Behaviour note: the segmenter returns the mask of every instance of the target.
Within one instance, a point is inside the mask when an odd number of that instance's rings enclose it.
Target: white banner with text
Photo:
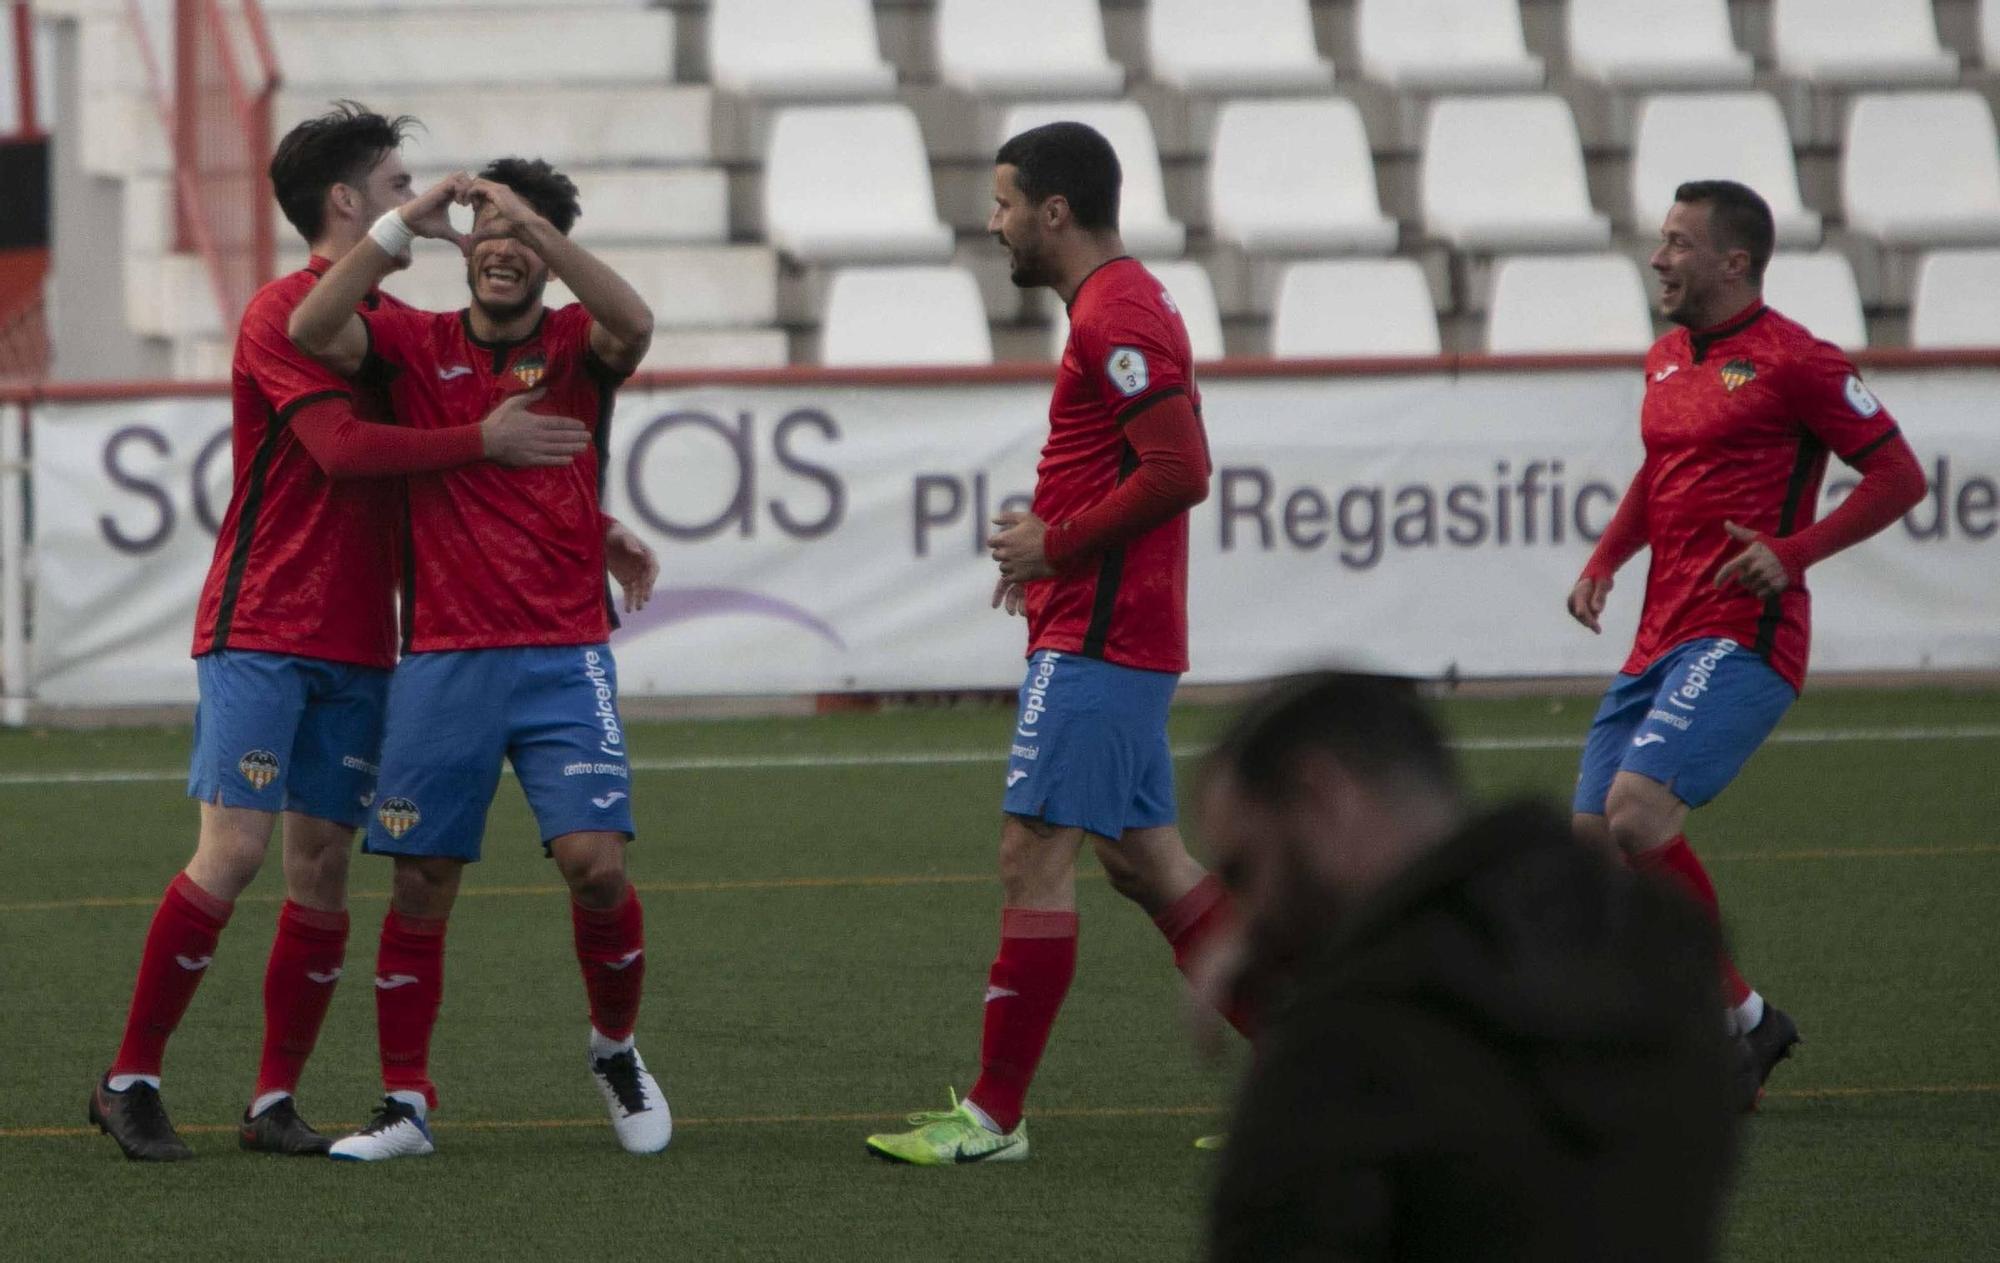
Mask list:
[[[1638,462],[1636,370],[1367,377],[1216,378],[1203,386],[1216,475],[1192,522],[1192,681],[1243,681],[1330,662],[1436,677],[1608,674],[1624,660],[1645,581],[1643,556],[1622,573],[1600,638],[1569,621],[1562,600]],[[988,607],[995,576],[983,542],[995,512],[1026,505],[1045,423],[1045,384],[893,386],[795,385],[625,391],[614,415],[606,506],[660,551],[664,573],[654,603],[614,635],[624,692],[637,696],[1009,687],[1019,683],[1025,626]],[[55,705],[125,705],[192,701],[191,621],[231,479],[227,400],[203,398],[37,405],[33,431],[34,677],[37,697]],[[1813,570],[1815,670],[2000,669],[2000,429],[1991,412],[2000,370],[1941,369],[1871,374],[1871,386],[1901,421],[1932,481],[1929,497],[1896,528]],[[1833,463],[1821,510],[1852,487],[1853,473]]]

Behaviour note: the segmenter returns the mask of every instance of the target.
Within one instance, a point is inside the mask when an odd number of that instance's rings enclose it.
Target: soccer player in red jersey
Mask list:
[[[1063,121],[1010,138],[996,156],[991,230],[1009,251],[1015,285],[1051,287],[1067,304],[1072,325],[1055,386],[1031,513],[1003,512],[988,544],[1001,572],[992,602],[1028,619],[1028,659],[1007,772],[1000,857],[1004,894],[999,949],[987,979],[979,1078],[950,1111],[912,1116],[913,1130],[868,1137],[871,1154],[925,1166],[1027,1158],[1023,1102],[1076,966],[1075,864],[1087,839],[1117,890],[1153,916],[1183,973],[1193,969],[1231,920],[1231,903],[1219,883],[1190,856],[1177,829],[1166,715],[1179,675],[1187,669],[1188,510],[1206,497],[1210,467],[1185,324],[1160,282],[1124,252],[1117,225],[1121,172],[1110,143],[1085,125]]]
[[[386,379],[396,412],[416,429],[446,429],[526,391],[543,395],[542,408],[593,419],[592,449],[562,467],[508,472],[478,465],[411,477],[403,600],[406,651],[392,679],[378,800],[364,849],[395,857],[391,906],[383,924],[375,983],[385,1101],[365,1129],[334,1144],[333,1158],[372,1161],[433,1152],[427,1116],[438,1104],[427,1055],[441,999],[445,930],[466,863],[479,858],[486,815],[505,761],[510,759],[539,824],[544,847],[571,888],[575,950],[590,1004],[589,1062],[622,1147],[637,1154],[663,1150],[672,1135],[668,1104],[633,1044],[645,970],[643,912],[626,872],[625,846],[633,834],[629,767],[617,707],[599,498],[615,388],[638,366],[651,341],[652,313],[628,283],[566,235],[580,212],[574,184],[543,162],[503,158],[474,179],[456,176],[456,199],[477,208],[466,257],[471,304],[459,312],[354,311],[355,301],[389,272],[414,233],[456,241],[444,201],[389,213],[301,304],[290,323],[294,341],[343,373]],[[549,311],[541,296],[551,274],[565,282],[581,302]]]
[[[393,574],[401,482],[385,475],[493,460],[524,465],[567,463],[588,441],[581,424],[508,407],[477,423],[422,434],[392,425],[380,394],[350,386],[298,351],[285,335],[290,311],[316,279],[360,240],[376,217],[410,198],[410,179],[397,152],[409,119],[391,119],[345,104],[288,132],[269,170],[280,208],[313,249],[309,265],[260,289],[242,317],[232,371],[234,485],[198,609],[194,642],[200,693],[188,791],[201,805],[196,853],[166,891],[148,931],[122,1044],[90,1101],[89,1116],[134,1159],[175,1160],[192,1156],[171,1125],[158,1093],[165,1047],[209,965],[235,901],[261,868],[277,815],[282,812],[285,895],[264,984],[265,1025],[259,1073],[239,1139],[247,1149],[290,1154],[325,1152],[328,1143],[300,1118],[292,1099],[342,968],[348,923],[345,901],[349,848],[372,791],[390,668],[396,656]],[[395,299],[370,290],[362,307],[395,308]]]
[[[1652,552],[1640,625],[1631,655],[1604,697],[1588,736],[1574,802],[1574,831],[1586,843],[1618,849],[1634,866],[1674,880],[1715,915],[1715,888],[1683,834],[1687,815],[1719,795],[1777,723],[1804,684],[1809,646],[1807,567],[1884,529],[1924,496],[1925,477],[1906,439],[1842,352],[1763,303],[1762,277],[1775,245],[1771,212],[1756,192],[1727,180],[1680,185],[1651,262],[1661,285],[1661,311],[1679,327],[1650,349],[1641,422],[1645,459],[1567,600],[1570,614],[1595,633],[1617,568],[1644,546]],[[1753,1109],[1770,1072],[1799,1040],[1794,1021],[1753,990],[1726,956],[1722,984],[1743,1060],[1740,1104]],[[1860,483],[1825,519],[1813,520],[1829,452],[1860,472]]]

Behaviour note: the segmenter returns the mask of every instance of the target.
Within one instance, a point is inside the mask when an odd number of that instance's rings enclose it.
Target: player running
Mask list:
[[[672,1136],[669,1107],[633,1042],[645,971],[642,905],[626,874],[625,845],[633,835],[628,762],[617,707],[599,498],[614,391],[643,358],[652,337],[652,313],[631,286],[566,235],[580,212],[573,183],[543,162],[503,158],[474,179],[456,175],[401,211],[383,215],[364,242],[326,276],[294,313],[290,332],[297,343],[343,373],[386,376],[397,413],[418,429],[437,430],[532,390],[553,410],[593,419],[593,450],[559,468],[515,472],[475,466],[411,478],[404,586],[405,652],[391,685],[380,789],[364,849],[395,857],[391,904],[382,928],[375,983],[384,1101],[370,1124],[332,1146],[333,1158],[375,1160],[433,1152],[427,1117],[438,1101],[427,1058],[441,997],[445,930],[466,863],[479,858],[486,815],[507,758],[539,822],[543,843],[571,890],[575,948],[590,1004],[589,1062],[622,1146],[634,1154],[661,1151]],[[393,269],[415,234],[461,243],[466,252],[470,306],[447,313],[381,309],[354,314],[354,301]],[[453,200],[476,207],[473,238],[462,241],[447,217]],[[541,296],[552,273],[582,301],[549,311]],[[657,567],[626,587],[628,606],[643,604]]]
[[[1808,658],[1810,601],[1803,577],[1807,567],[1882,530],[1923,498],[1926,481],[1912,449],[1841,350],[1763,304],[1761,280],[1775,244],[1771,211],[1755,191],[1727,180],[1681,184],[1650,263],[1660,280],[1662,314],[1679,326],[1650,349],[1641,421],[1645,459],[1567,600],[1570,615],[1595,633],[1617,569],[1643,546],[1653,550],[1641,619],[1632,653],[1603,699],[1588,736],[1574,801],[1574,831],[1588,844],[1617,846],[1633,865],[1672,878],[1716,916],[1715,888],[1682,832],[1689,811],[1715,799],[1773,729],[1803,686]],[[1725,954],[1722,985],[1744,1058],[1740,1105],[1753,1109],[1770,1072],[1800,1039],[1794,1021],[1752,989]],[[1814,517],[1829,450],[1862,474],[1859,484],[1823,521]]]
[[[1161,283],[1123,251],[1117,220],[1121,173],[1110,143],[1086,125],[1063,121],[1009,139],[996,156],[991,231],[1009,251],[1015,285],[1052,288],[1068,304],[1071,329],[1054,392],[1031,513],[1003,513],[988,544],[1001,572],[992,603],[1028,617],[1029,654],[1007,774],[1000,856],[1004,898],[999,949],[987,979],[979,1078],[950,1111],[912,1115],[913,1131],[868,1136],[867,1149],[880,1158],[922,1165],[1024,1160],[1030,1150],[1022,1115],[1025,1096],[1074,973],[1077,949],[1076,862],[1086,838],[1118,891],[1151,914],[1185,974],[1230,921],[1231,905],[1220,884],[1189,855],[1177,830],[1166,713],[1187,657],[1188,510],[1206,497],[1210,467],[1185,326]]]
[[[194,641],[199,693],[188,793],[201,804],[196,853],[168,887],[149,928],[120,1049],[89,1100],[88,1116],[134,1160],[178,1160],[193,1156],[170,1123],[159,1093],[165,1048],[214,956],[235,901],[260,870],[278,813],[282,812],[285,891],[264,984],[264,1035],[258,1076],[239,1136],[243,1148],[281,1154],[322,1153],[329,1143],[300,1117],[292,1100],[342,969],[347,936],[346,883],[351,841],[370,801],[396,639],[392,581],[402,483],[384,475],[465,465],[485,459],[516,465],[566,465],[588,442],[580,422],[531,414],[517,402],[495,410],[484,422],[419,433],[395,427],[379,394],[342,381],[291,345],[284,330],[292,309],[320,275],[351,249],[380,214],[410,199],[410,178],[397,152],[411,119],[383,117],[346,102],[290,130],[277,147],[269,173],[281,210],[312,248],[308,266],[259,289],[242,316],[232,370],[234,484],[198,608]],[[396,309],[396,299],[372,290],[356,296],[363,309]]]

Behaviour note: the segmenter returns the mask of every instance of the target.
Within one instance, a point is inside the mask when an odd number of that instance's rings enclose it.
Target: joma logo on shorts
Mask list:
[[[1733,639],[1723,638],[1717,640],[1713,646],[1696,661],[1689,671],[1685,681],[1668,699],[1670,703],[1684,710],[1693,710],[1700,697],[1708,690],[1713,673],[1721,661],[1741,647]]]
[[[1056,664],[1063,655],[1054,651],[1049,651],[1035,665],[1034,673],[1030,680],[1020,724],[1017,728],[1017,735],[1024,737],[1035,737],[1035,727],[1047,707],[1047,694]]]
[[[622,733],[615,706],[615,698],[601,654],[594,650],[586,650],[584,655],[585,675],[594,691],[596,719],[604,735],[599,750],[608,756],[623,757]]]

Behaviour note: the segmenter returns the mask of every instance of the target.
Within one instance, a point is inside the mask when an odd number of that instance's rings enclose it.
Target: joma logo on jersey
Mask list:
[[[238,771],[254,789],[261,791],[275,780],[280,770],[280,763],[274,752],[267,750],[253,750],[244,754],[239,761]]]
[[[536,386],[544,375],[547,367],[546,359],[538,353],[530,353],[515,364],[512,369],[512,375],[525,386],[531,389]]]
[[[420,822],[421,812],[412,800],[399,796],[386,800],[379,809],[378,818],[391,837],[399,839]]]
[[[1755,378],[1757,369],[1749,359],[1734,359],[1724,364],[1720,370],[1720,378],[1727,391],[1733,392]]]

